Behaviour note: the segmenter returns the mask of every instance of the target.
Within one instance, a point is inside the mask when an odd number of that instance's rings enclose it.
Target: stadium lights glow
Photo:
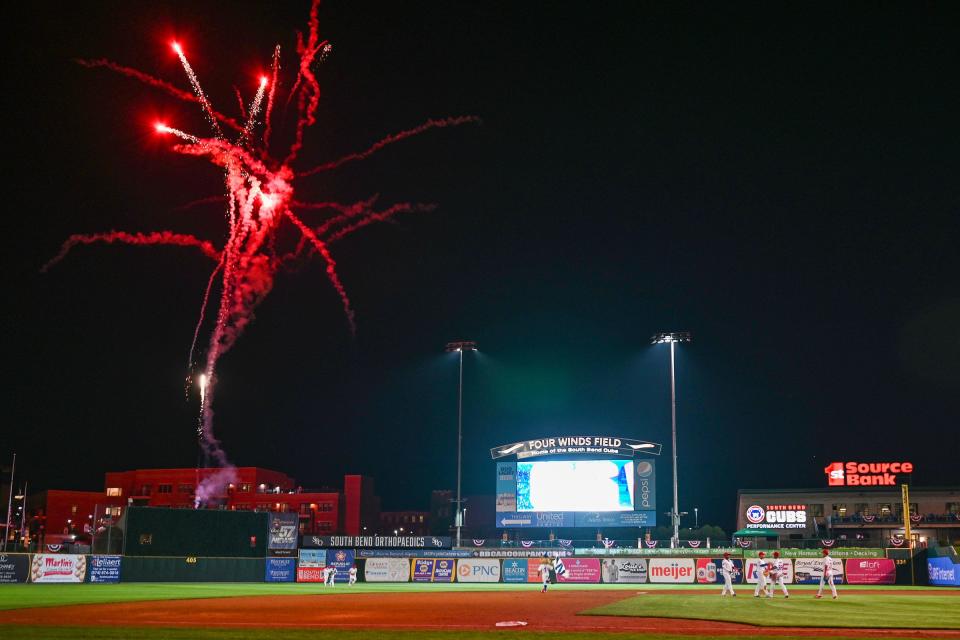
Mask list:
[[[462,353],[463,350],[476,351],[477,349],[477,343],[473,341],[456,341],[446,344],[446,352],[458,352]]]
[[[686,343],[692,342],[692,336],[690,332],[686,331],[681,331],[679,332],[662,332],[655,334],[651,338],[651,344],[657,344],[687,342]]]

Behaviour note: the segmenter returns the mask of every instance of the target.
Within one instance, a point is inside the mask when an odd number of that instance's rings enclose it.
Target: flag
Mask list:
[[[564,564],[561,558],[557,557],[554,564],[554,570],[558,576],[564,576],[566,573],[566,569]]]

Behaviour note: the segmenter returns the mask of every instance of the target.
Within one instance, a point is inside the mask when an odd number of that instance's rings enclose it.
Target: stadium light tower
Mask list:
[[[680,515],[678,505],[678,479],[677,456],[676,419],[675,365],[675,344],[680,342],[687,343],[693,341],[690,332],[682,331],[680,332],[664,332],[658,333],[651,337],[651,344],[658,344],[669,343],[670,347],[671,408],[672,432],[673,474],[673,507],[671,513],[673,532],[671,547],[676,547],[679,543],[679,525]]]
[[[457,479],[455,523],[456,532],[455,541],[455,546],[459,547],[461,543],[461,535],[463,516],[461,490],[462,468],[462,401],[463,379],[463,357],[464,351],[477,351],[477,343],[473,341],[454,341],[446,345],[446,352],[457,352],[459,357],[458,411],[457,459]]]

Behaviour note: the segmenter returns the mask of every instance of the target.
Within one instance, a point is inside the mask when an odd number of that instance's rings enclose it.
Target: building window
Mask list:
[[[419,522],[422,523],[424,522],[424,515],[420,515],[419,518]],[[821,509],[822,511],[822,506]]]
[[[72,505],[71,507],[71,511],[72,515],[75,515],[77,513],[78,507],[77,505]]]
[[[854,503],[854,513],[861,515],[870,515],[870,508],[868,503]]]
[[[157,488],[157,494],[172,494],[173,490],[172,484],[159,484]]]
[[[882,516],[889,516],[892,514],[891,505],[890,503],[885,503],[878,505],[880,514]]]
[[[141,488],[140,495],[145,496],[150,496],[152,491],[152,488],[150,484],[145,484],[141,486]]]
[[[311,510],[311,505],[307,503],[302,503],[300,506],[299,510],[300,514],[304,515],[308,515],[311,513],[312,509]]]
[[[841,517],[845,516],[847,511],[847,507],[845,503],[838,504],[833,504],[832,506],[833,510],[837,515]]]
[[[122,489],[118,487],[108,487],[105,494],[109,497],[120,497],[122,494]]]
[[[331,512],[333,511],[333,507],[332,503],[320,503],[318,506],[318,511],[323,512]]]
[[[811,517],[823,517],[824,505],[822,504],[809,504],[810,513]],[[421,517],[421,523],[423,520],[421,515]]]
[[[239,492],[242,493],[250,493],[252,488],[252,487],[251,483],[241,483],[239,486]]]
[[[960,502],[948,502],[945,506],[946,513],[952,514],[956,514],[960,513]]]
[[[919,511],[918,507],[918,503],[910,503],[909,507],[910,509],[910,513],[913,515],[917,515]]]
[[[194,494],[194,488],[192,484],[180,484],[178,488],[179,493],[186,494]]]
[[[262,483],[257,486],[257,493],[265,493],[269,491],[270,490],[268,485],[264,483]]]

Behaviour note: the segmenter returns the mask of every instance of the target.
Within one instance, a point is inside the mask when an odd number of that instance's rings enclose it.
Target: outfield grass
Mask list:
[[[865,595],[842,595],[835,601],[828,595],[821,600],[814,599],[809,591],[794,591],[792,598],[755,598],[749,593],[741,593],[737,598],[692,594],[682,596],[650,593],[626,599],[583,612],[588,615],[682,618],[740,623],[765,626],[914,629],[960,629],[960,597],[940,595],[892,595],[880,593]]]
[[[362,631],[323,630],[322,634],[314,630],[307,630],[244,629],[240,630],[194,629],[172,629],[141,627],[134,628],[116,627],[52,627],[0,625],[0,638],[16,640],[128,640],[133,637],[139,640],[278,640],[315,640],[319,637],[328,640],[497,640],[510,630],[472,631],[392,631],[388,630]],[[661,634],[621,634],[574,632],[567,633],[524,631],[521,637],[525,640],[623,640],[677,640],[678,636]],[[724,640],[756,640],[757,634],[724,636]],[[685,635],[682,640],[707,640],[715,637],[704,635]],[[777,636],[778,640],[810,640],[810,637],[790,636]],[[850,640],[850,637],[822,636],[817,640]],[[889,637],[884,640],[908,640],[904,638]]]
[[[540,589],[538,584],[385,583],[381,584],[360,583],[352,587],[341,585],[332,588],[319,584],[294,583],[140,583],[95,584],[0,584],[0,610],[38,607],[162,600],[277,595],[290,595],[434,592],[449,591],[523,591]],[[709,594],[708,599],[713,598],[719,588],[700,585],[656,585],[650,584],[596,585],[558,584],[551,586],[551,590],[590,590],[594,589],[654,592],[665,589],[680,589]],[[937,593],[936,589],[921,587],[866,587],[871,590],[882,591],[886,589],[907,589]],[[791,589],[798,593],[810,593],[814,586],[795,587]],[[960,599],[954,599],[955,603],[960,604]]]

